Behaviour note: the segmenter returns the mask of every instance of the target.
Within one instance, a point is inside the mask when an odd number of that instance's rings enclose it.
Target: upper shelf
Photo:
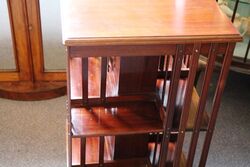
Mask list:
[[[62,19],[63,39],[64,45],[90,45],[125,44],[161,44],[185,41],[239,41],[241,38],[238,32],[233,26],[229,19],[220,11],[215,1],[211,0],[156,0],[152,1],[148,0],[130,0],[126,1],[108,0],[103,1],[95,0],[62,0]]]

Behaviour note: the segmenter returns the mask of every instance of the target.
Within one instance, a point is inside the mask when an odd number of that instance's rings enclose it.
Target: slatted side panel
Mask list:
[[[204,112],[205,107],[208,93],[209,86],[212,76],[217,53],[218,53],[218,44],[211,44],[210,47],[208,58],[208,63],[206,68],[202,86],[201,90],[201,94],[198,106],[198,110],[196,115],[195,117],[195,121],[194,128],[189,149],[187,161],[187,167],[192,167],[195,155],[197,145],[199,136],[199,134],[201,127],[202,119]]]
[[[210,120],[209,121],[208,128],[205,139],[200,160],[199,167],[204,167],[206,164],[206,162],[210,145],[212,138],[218,113],[221,99],[222,98],[222,94],[224,90],[226,79],[228,75],[229,69],[231,63],[233,52],[235,47],[235,43],[228,43],[222,66],[222,70],[221,70],[215,93],[212,107]]]
[[[202,154],[197,156],[201,156],[199,164],[200,167],[204,167],[205,166],[212,137],[213,133],[221,99],[223,90],[225,86],[225,81],[228,74],[230,64],[233,52],[235,45],[234,43],[228,43],[227,45],[220,43],[216,43],[212,44],[204,44],[207,49],[207,54],[208,60],[202,84],[201,85],[201,91],[200,96],[197,103],[198,108],[195,116],[195,120],[193,132],[191,139],[187,160],[184,165],[189,167],[193,166],[194,159],[199,137],[205,110],[209,88],[212,76],[214,72],[216,58],[218,54],[224,53],[223,58],[222,70],[221,70],[218,81],[215,93],[211,111],[211,118],[207,117],[209,123],[207,129],[205,140],[203,145]],[[192,94],[192,89],[198,65],[198,60],[202,48],[200,44],[195,44],[192,49],[192,53],[184,54],[182,62],[182,67],[188,68],[189,72],[187,76],[187,82],[185,90],[183,93],[184,103],[183,107],[181,110],[181,114],[177,140],[175,149],[173,166],[176,167],[183,166],[181,159],[183,155],[182,153],[183,149],[182,149],[184,140],[186,125],[188,118],[190,103],[189,104]],[[165,60],[169,57],[165,56],[160,58],[160,62],[158,67],[160,71],[171,72],[171,68],[166,68],[168,65]],[[159,166],[169,165],[163,160],[166,156],[168,149],[162,150],[164,144],[162,141],[161,157]],[[168,93],[163,93],[164,91],[161,92],[161,96],[164,100],[164,94],[169,94],[171,97],[170,88],[169,87]],[[152,161],[155,165],[156,158],[153,156]],[[165,76],[165,80],[169,79],[167,73]],[[164,65],[161,64],[161,62],[164,58]],[[163,134],[163,142],[166,134]],[[166,132],[168,129],[166,126]],[[171,76],[175,74],[170,74]],[[187,47],[190,49],[190,46]],[[157,147],[154,148],[157,150]]]

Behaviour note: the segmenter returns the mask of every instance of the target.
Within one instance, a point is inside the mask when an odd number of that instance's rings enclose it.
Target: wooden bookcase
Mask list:
[[[234,43],[242,39],[229,20],[220,12],[216,2],[206,0],[202,1],[190,0],[180,3],[174,0],[158,1],[116,1],[110,0],[103,2],[92,0],[74,0],[70,1],[64,0],[62,4],[62,16],[63,42],[67,48],[68,58],[67,79],[68,91],[67,144],[67,161],[69,167],[100,166],[129,166],[133,167],[148,166],[185,166],[192,167],[200,130],[207,131],[200,161],[200,166],[205,166],[211,140],[214,129],[220,102],[235,45]],[[216,57],[222,54],[224,58],[215,93],[213,105],[209,115],[205,112],[205,108],[209,86],[214,68]],[[200,55],[208,57],[200,93],[193,87]],[[184,155],[183,150],[184,137],[186,131],[191,131],[192,135],[188,155]]]

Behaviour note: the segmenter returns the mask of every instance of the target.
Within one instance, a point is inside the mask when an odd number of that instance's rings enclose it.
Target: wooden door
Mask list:
[[[5,19],[9,19],[9,32],[11,32],[12,45],[13,47],[12,51],[13,55],[11,60],[15,64],[13,68],[5,68],[0,63],[0,96],[6,98],[20,100],[38,100],[52,98],[66,94],[66,77],[65,70],[50,70],[45,68],[44,59],[43,39],[40,10],[40,1],[49,4],[56,1],[36,0],[0,0],[0,5],[5,6],[6,10],[4,11],[7,15]],[[2,53],[4,57],[11,59],[11,54],[8,52],[0,52],[0,56]],[[11,42],[3,38],[3,43],[10,44]],[[53,56],[55,57],[63,55],[58,54]],[[61,27],[61,25],[55,25],[56,26]],[[54,7],[60,7],[59,5]]]
[[[66,66],[65,66],[63,71],[63,69],[55,69],[52,67],[54,69],[46,69],[45,65],[45,58],[46,50],[44,49],[49,49],[43,46],[49,41],[44,40],[43,38],[46,32],[42,30],[42,28],[46,29],[42,25],[43,20],[48,19],[49,15],[52,15],[49,17],[53,17],[59,22],[53,23],[52,21],[47,23],[49,24],[54,24],[51,26],[58,28],[59,33],[57,34],[57,38],[61,38],[61,33],[59,28],[61,28],[60,22],[57,20],[60,20],[60,0],[47,1],[45,0],[28,0],[30,1],[26,1],[27,5],[28,17],[30,28],[30,40],[32,44],[31,46],[31,50],[33,59],[33,63],[34,69],[35,79],[39,81],[64,81],[66,80],[66,76],[65,72]],[[57,55],[55,55],[55,59],[51,61],[57,61],[57,57],[61,57],[65,56],[64,60],[66,63],[66,56],[60,54],[65,54],[65,52],[64,48],[60,48],[63,51]],[[60,43],[62,47],[63,47],[62,42],[63,41],[55,41],[59,43]],[[50,10],[53,7],[54,8],[54,12]],[[43,15],[47,11],[48,15]],[[49,31],[53,31],[52,29]],[[51,5],[52,7],[48,6]]]

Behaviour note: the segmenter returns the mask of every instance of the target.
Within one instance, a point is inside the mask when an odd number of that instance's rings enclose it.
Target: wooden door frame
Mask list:
[[[16,65],[16,69],[12,70],[4,70],[0,71],[0,97],[5,98],[19,100],[40,100],[52,98],[64,95],[66,94],[66,72],[48,72],[44,70],[43,48],[42,43],[41,23],[40,17],[39,0],[7,0],[12,36],[13,44],[13,48],[15,56]]]
[[[12,40],[14,56],[15,59],[16,69],[10,70],[1,70],[0,73],[0,81],[28,81],[33,80],[32,67],[32,63],[30,57],[29,42],[28,35],[29,33],[27,28],[28,24],[27,19],[27,14],[26,9],[25,0],[7,0],[8,11],[9,15],[10,24]]]
[[[26,1],[28,17],[28,21],[30,26],[30,30],[29,37],[30,35],[31,48],[33,63],[34,68],[34,72],[35,80],[42,81],[52,81],[50,80],[57,81],[66,81],[66,72],[58,71],[46,71],[44,65],[44,54],[43,50],[42,31],[41,22],[40,7],[39,0],[28,0],[30,1]]]

